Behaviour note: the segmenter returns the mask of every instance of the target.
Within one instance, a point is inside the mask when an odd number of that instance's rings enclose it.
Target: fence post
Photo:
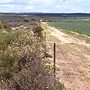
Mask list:
[[[45,46],[45,58],[47,53],[46,42],[46,32],[44,32],[44,36]]]
[[[56,57],[56,44],[54,42],[54,79],[56,77],[55,73],[55,69]]]
[[[45,48],[46,46],[46,32],[44,32],[45,42]]]

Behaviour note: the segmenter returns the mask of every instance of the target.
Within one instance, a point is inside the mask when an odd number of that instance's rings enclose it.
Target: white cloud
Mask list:
[[[57,5],[56,8],[61,8],[62,6],[61,5]]]
[[[90,6],[90,2],[89,4],[90,0],[1,0],[0,3],[0,11],[11,11],[15,12],[19,11],[17,12],[23,12],[21,11],[28,12],[26,11],[30,12],[28,11],[32,12],[34,11],[37,12],[86,12],[88,10],[89,13],[90,9],[89,11]]]
[[[0,3],[8,3],[12,1],[13,0],[1,0]]]
[[[32,2],[36,3],[34,2],[38,3],[42,3],[44,4],[49,3],[50,4],[54,1],[52,0],[33,0]]]
[[[35,9],[35,6],[26,6],[25,9]]]
[[[11,8],[15,6],[11,4],[7,4],[3,5],[4,4],[0,5],[0,7],[3,7],[4,8],[6,7],[9,8],[7,7]],[[1,9],[2,8],[0,8],[0,9]]]
[[[79,2],[88,2],[88,0],[76,0]]]
[[[31,3],[29,4],[33,4],[37,6],[37,5],[41,6],[39,5],[45,6],[46,5],[47,6],[53,3],[53,0],[33,0],[29,2]]]
[[[74,13],[75,12],[84,12],[83,7],[82,9],[81,5],[69,4],[62,4],[60,5],[56,5],[56,10],[59,12],[66,12],[66,13],[70,12]]]
[[[57,5],[56,8],[58,10],[63,11],[67,9],[68,6],[68,8],[71,7],[66,5],[62,4],[64,5]]]
[[[28,1],[26,0],[12,0],[10,3],[18,5],[24,5],[29,4],[29,0]]]
[[[54,1],[52,0],[11,0],[11,3],[14,4],[30,4],[30,5],[34,4],[34,5],[38,4],[42,5],[40,4],[47,5],[48,5],[52,3]]]
[[[58,0],[62,3],[70,4],[77,3],[86,3],[90,2],[90,0]]]

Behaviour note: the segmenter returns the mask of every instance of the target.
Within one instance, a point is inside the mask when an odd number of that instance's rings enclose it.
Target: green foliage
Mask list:
[[[53,70],[54,69],[54,65],[49,63],[45,63],[45,69]],[[60,71],[60,69],[58,65],[56,65],[55,68],[56,71]]]
[[[41,27],[43,26],[35,26],[34,28],[34,32],[38,34],[39,37],[43,36],[42,35],[42,31],[45,30]]]
[[[13,33],[0,34],[0,50],[5,50],[10,43],[10,41],[16,39],[14,38],[18,37],[20,32],[16,32],[18,33],[15,33],[11,34]]]
[[[8,25],[4,24],[4,28],[7,29],[8,27]]]
[[[7,80],[5,79],[10,79],[12,77],[11,73],[7,72],[5,72],[3,73],[1,78]]]
[[[32,18],[31,21],[38,21],[34,18]]]
[[[26,18],[22,21],[27,22],[31,21],[30,20],[29,18]]]
[[[4,26],[0,21],[0,29],[4,28]]]
[[[3,50],[9,45],[7,44],[10,44],[11,39],[12,41],[13,35],[9,33],[7,34],[0,34],[0,49]]]
[[[4,24],[4,28],[8,31],[10,31],[11,27],[11,25]]]
[[[17,63],[16,58],[12,56],[9,55],[9,52],[5,52],[7,53],[3,53],[0,57],[1,63],[0,64],[0,68],[3,68],[0,73],[1,74],[1,78],[5,80],[10,79],[12,76],[12,72],[15,72],[17,70],[18,66],[18,63],[17,65],[18,62]]]
[[[1,76],[6,79],[7,78],[9,77],[5,77],[7,76],[7,72],[8,74],[10,73],[11,75],[11,72],[15,72],[16,71],[15,69],[17,68],[17,71],[22,69],[20,68],[23,66],[25,66],[26,62],[33,60],[34,58],[38,58],[43,57],[44,53],[43,52],[42,42],[39,41],[41,41],[39,37],[35,36],[34,38],[33,36],[30,32],[29,34],[27,33],[22,34],[18,37],[17,38],[14,37],[19,35],[20,34],[16,34],[16,32],[14,36],[14,34],[10,34],[10,33],[8,34],[4,34],[4,37],[1,38],[4,39],[0,42],[1,46],[1,47],[2,50],[6,48],[7,46],[7,48],[4,53],[2,53],[1,57],[0,55],[0,59],[1,61],[0,66],[3,67],[3,71],[1,70],[2,71],[2,75]],[[15,38],[16,39],[14,41],[11,39]],[[4,46],[3,48],[2,46],[3,44]],[[6,43],[6,47],[5,45]],[[4,75],[6,74],[6,76]],[[12,43],[11,41],[12,40]]]
[[[34,29],[34,31],[38,33],[42,31],[44,29],[40,26],[35,26]]]

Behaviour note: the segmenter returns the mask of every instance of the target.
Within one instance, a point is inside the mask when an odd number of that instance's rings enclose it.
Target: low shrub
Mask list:
[[[8,45],[9,44],[10,44],[11,39],[12,41],[13,35],[9,33],[5,34],[0,34],[0,50],[5,50]]]
[[[4,28],[4,26],[0,21],[0,29]]]
[[[4,24],[4,28],[8,31],[12,30],[11,29],[11,25]]]
[[[35,26],[34,29],[34,33],[37,33],[40,38],[42,36],[42,32],[44,29],[40,26]]]
[[[22,21],[26,22],[30,22],[30,19],[28,18],[26,18]]]
[[[0,77],[2,80],[6,80],[11,78],[12,76],[12,72],[14,72],[18,69],[16,68],[20,68],[18,66],[18,62],[15,57],[9,55],[9,52],[7,52],[3,53],[0,57],[1,63],[0,64],[0,68],[2,68],[1,72],[0,73],[1,77]]]
[[[50,63],[45,63],[45,69],[53,70],[54,69],[54,65]],[[55,69],[56,71],[60,71],[60,69],[58,65],[56,65]]]
[[[44,29],[40,26],[35,26],[34,29],[35,33],[36,31],[37,33],[42,31]]]
[[[34,18],[32,18],[31,21],[38,21]]]
[[[16,32],[18,33],[12,33],[14,34],[10,33],[0,34],[0,50],[5,50],[7,48],[11,41],[16,40],[14,39],[20,35],[20,32]]]

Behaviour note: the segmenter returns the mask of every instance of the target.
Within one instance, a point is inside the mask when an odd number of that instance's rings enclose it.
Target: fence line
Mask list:
[[[70,63],[70,65],[72,69],[71,72],[73,70],[77,75],[78,76],[77,78],[74,73],[74,78],[75,76],[76,78],[75,82],[76,81],[77,83],[79,78],[80,82],[79,82],[81,86],[79,86],[81,89],[79,90],[83,90],[82,89],[81,87],[82,86],[84,90],[86,90],[84,86],[85,85],[87,89],[88,90],[90,90],[89,88],[83,80],[78,73],[71,65]],[[54,79],[56,77],[55,73],[55,69],[56,59],[56,44],[54,42],[54,62],[53,60],[54,64]],[[64,58],[64,60],[68,61],[67,57],[65,56],[61,50],[60,48],[60,52],[61,54]],[[45,48],[46,46],[46,31],[44,34],[45,38],[44,36],[45,44]],[[83,82],[84,85],[82,85]],[[66,64],[68,67],[67,63]],[[46,49],[47,51],[47,48]]]

